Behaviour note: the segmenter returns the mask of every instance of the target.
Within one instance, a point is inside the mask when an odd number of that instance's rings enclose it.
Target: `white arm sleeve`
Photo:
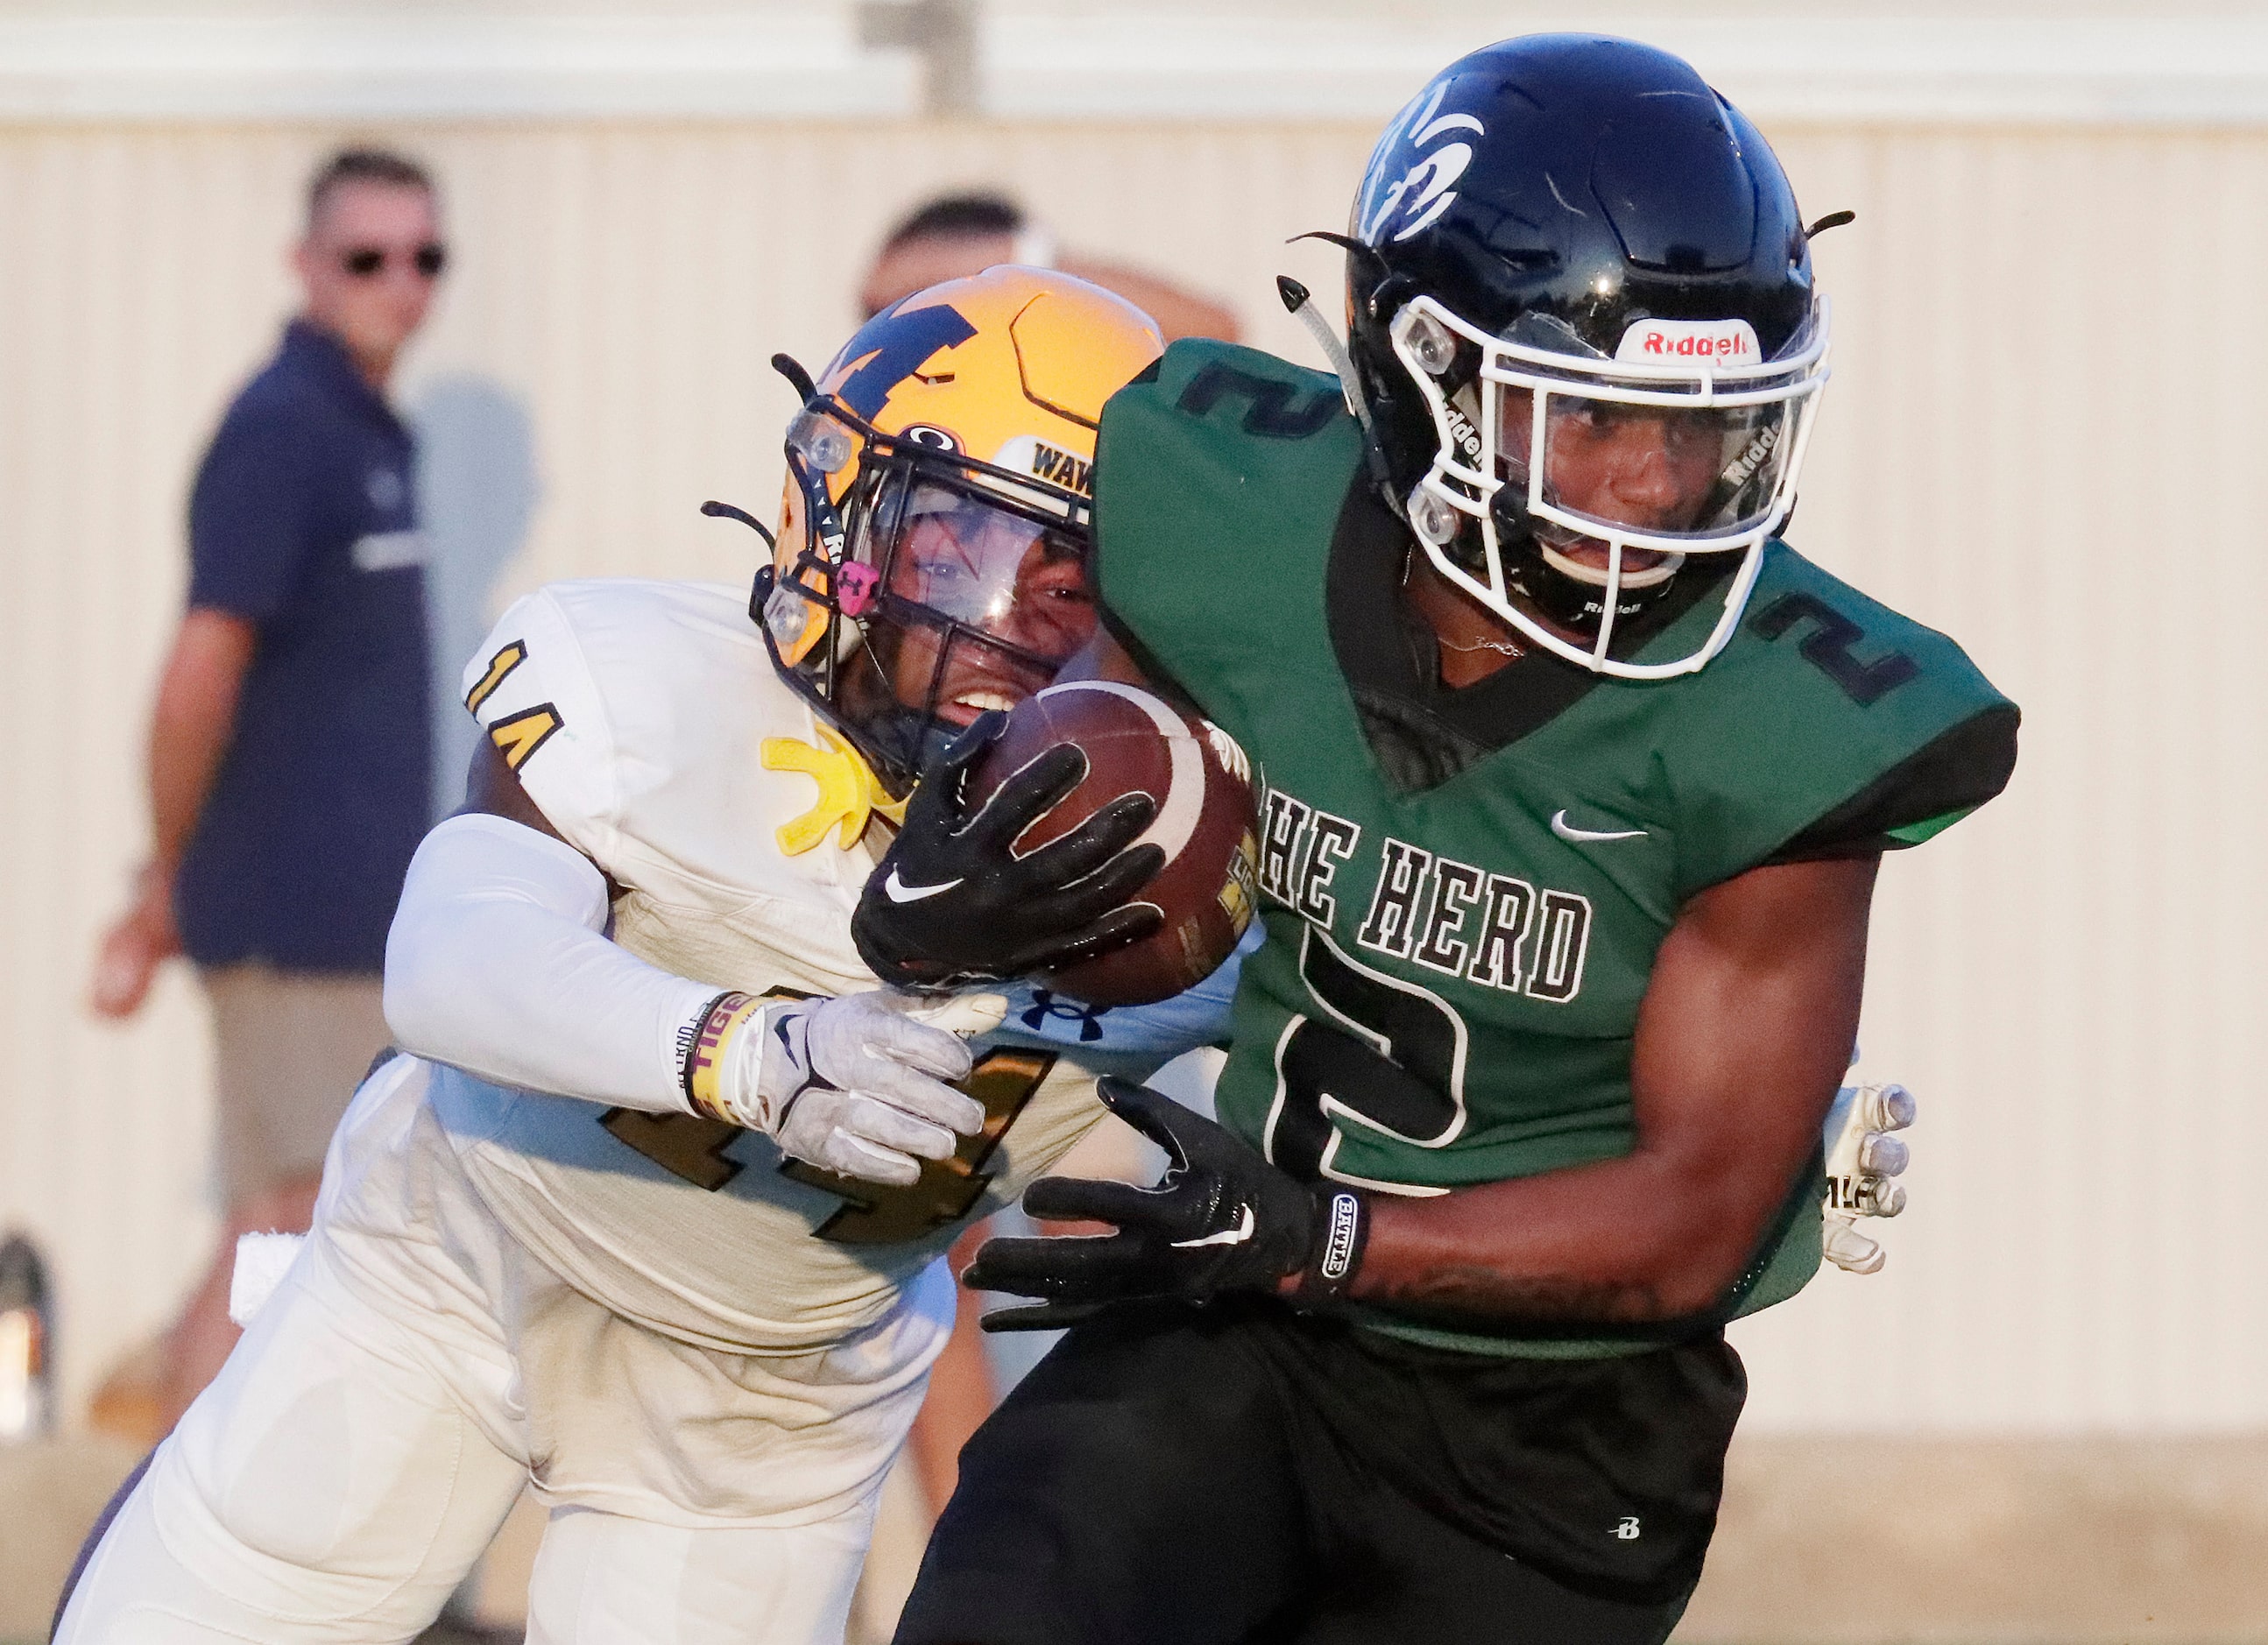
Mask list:
[[[383,1005],[389,1025],[401,1048],[504,1084],[657,1113],[683,1111],[681,1032],[696,1021],[720,990],[651,966],[603,936],[608,905],[606,878],[588,858],[559,840],[499,817],[472,813],[448,818],[430,833],[414,856],[387,940]]]

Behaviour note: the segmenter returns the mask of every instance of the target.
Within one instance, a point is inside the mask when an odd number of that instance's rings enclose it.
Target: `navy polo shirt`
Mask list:
[[[376,973],[406,867],[427,826],[431,784],[423,552],[415,512],[411,436],[333,336],[295,319],[276,355],[232,404],[202,463],[189,507],[190,604],[247,618],[258,633],[231,741],[180,866],[174,892],[184,948],[201,966],[259,959],[291,970]]]

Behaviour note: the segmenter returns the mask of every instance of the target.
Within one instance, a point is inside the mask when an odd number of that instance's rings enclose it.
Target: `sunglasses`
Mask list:
[[[348,275],[359,280],[376,277],[391,260],[391,253],[381,247],[359,247],[342,253],[341,266]],[[408,255],[408,262],[420,276],[428,279],[437,278],[446,266],[447,255],[446,247],[438,242],[427,242],[417,246]]]

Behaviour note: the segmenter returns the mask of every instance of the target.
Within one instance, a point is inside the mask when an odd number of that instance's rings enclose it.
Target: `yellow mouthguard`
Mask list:
[[[817,782],[820,796],[812,809],[775,830],[781,850],[792,857],[816,848],[832,828],[839,828],[839,848],[850,849],[862,836],[873,814],[878,813],[893,822],[903,822],[907,801],[891,799],[856,750],[830,727],[821,723],[817,728],[826,745],[821,747],[792,737],[766,738],[760,746],[761,763],[766,769],[805,773]]]

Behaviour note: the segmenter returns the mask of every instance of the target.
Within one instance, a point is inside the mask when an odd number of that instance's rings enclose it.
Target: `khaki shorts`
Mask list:
[[[389,1038],[381,1007],[382,983],[376,975],[286,972],[257,961],[201,971],[214,1012],[219,1175],[226,1203],[234,1206],[293,1177],[316,1174],[352,1092]]]

